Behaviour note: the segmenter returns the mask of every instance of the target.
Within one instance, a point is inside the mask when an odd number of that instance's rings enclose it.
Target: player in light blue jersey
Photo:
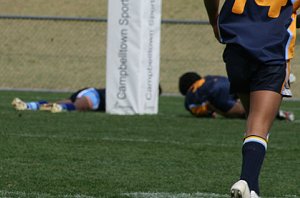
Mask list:
[[[19,98],[14,98],[12,102],[12,106],[17,110],[30,110],[34,111],[39,110],[51,111],[52,113],[56,113],[70,111],[99,111],[104,112],[106,103],[106,89],[102,88],[87,87],[79,90],[71,94],[69,98],[54,102],[50,102],[45,100],[25,102]],[[159,95],[162,95],[162,90],[161,85],[159,85]]]
[[[231,198],[238,198],[259,197],[259,176],[266,152],[269,132],[282,100],[282,96],[291,96],[288,80],[290,70],[289,61],[292,57],[294,45],[296,12],[300,4],[300,0],[225,0],[225,1],[219,14],[219,0],[204,0],[210,23],[212,25],[215,36],[218,40],[227,45],[223,54],[224,61],[226,64],[226,69],[230,83],[230,89],[232,93],[238,94],[247,113],[247,121],[244,141],[242,148],[243,159],[240,180],[231,187]]]
[[[105,111],[105,89],[89,88],[83,88],[71,94],[70,98],[65,99],[55,102],[49,102],[44,100],[38,101],[25,102],[19,98],[15,98],[12,102],[12,106],[17,110],[48,110],[54,113],[70,111]]]

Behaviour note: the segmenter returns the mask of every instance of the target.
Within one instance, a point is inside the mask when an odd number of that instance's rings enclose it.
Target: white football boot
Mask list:
[[[234,184],[231,188],[230,194],[231,192],[231,198],[251,198],[250,193],[250,192],[247,182],[243,180],[240,180]],[[253,192],[255,193],[254,190]]]
[[[250,196],[250,198],[260,198],[256,193],[255,191],[251,191]]]
[[[27,110],[27,104],[25,102],[18,98],[14,98],[11,104],[12,104],[13,107],[17,110]]]
[[[64,111],[62,106],[60,104],[54,103],[53,104],[51,110],[52,113],[59,113]]]
[[[282,120],[284,120],[291,121],[291,122],[295,120],[295,116],[293,112],[283,111],[284,110],[279,110],[278,115],[277,117]]]
[[[292,73],[290,73],[289,80],[289,81],[291,84],[295,82],[296,80],[296,76]]]

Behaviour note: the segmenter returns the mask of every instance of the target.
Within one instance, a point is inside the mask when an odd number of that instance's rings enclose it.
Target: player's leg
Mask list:
[[[230,118],[246,118],[246,112],[241,102],[241,101],[238,100],[231,109],[223,114],[223,116]]]
[[[230,118],[246,118],[248,114],[249,110],[249,98],[250,98],[249,94],[240,94],[241,101],[237,101],[234,105],[229,111],[225,112],[221,111],[213,106],[210,108],[212,109],[219,114],[225,117]],[[276,119],[280,120],[293,121],[295,120],[295,116],[294,113],[289,111],[280,110],[277,112]],[[243,103],[240,102],[243,101]]]
[[[65,103],[73,103],[71,99],[63,99],[61,100],[54,102],[60,104]]]
[[[85,97],[80,97],[75,100],[75,102],[69,101],[71,100],[62,101],[53,104],[51,110],[52,113],[56,113],[70,111],[76,111],[74,110],[81,111],[85,111],[90,110],[90,105],[87,98]]]
[[[250,93],[250,107],[248,116],[247,120],[247,124],[245,137],[242,149],[243,157],[241,174],[240,179],[247,182],[249,189],[259,194],[259,187],[258,183],[260,170],[264,160],[267,147],[268,135],[275,117],[279,108],[281,102],[282,96],[278,93],[271,91],[255,91]]]
[[[289,90],[290,84],[292,84],[296,79],[296,77],[290,72],[291,70],[291,63],[289,59],[287,62],[286,72],[286,76],[285,81],[286,81],[284,87],[287,87],[287,90]],[[279,110],[277,114],[276,118],[280,120],[294,121],[295,120],[295,116],[293,112],[286,111],[282,110]],[[286,93],[284,93],[284,95],[291,96],[291,92],[289,91],[286,91]]]
[[[244,108],[246,114],[246,118],[248,116],[250,107],[250,94],[248,93],[238,93],[239,98]]]
[[[243,158],[242,161],[242,168],[241,172],[240,181],[234,184],[231,189],[232,193],[232,197],[238,197],[240,193],[242,197],[246,197],[252,190],[258,197],[259,193],[259,176],[262,165],[264,160],[267,147],[268,135],[275,117],[278,111],[282,98],[281,94],[277,93],[273,91],[254,91],[250,93],[250,98],[248,99],[246,93],[240,98],[247,108],[249,102],[249,111],[247,119],[246,131],[242,149]]]
[[[66,103],[61,102],[53,105],[52,112],[54,113],[66,111],[72,111],[76,110],[79,111],[83,111],[96,110],[98,107],[100,103],[100,98],[99,94],[96,89],[92,88],[86,88],[88,89],[84,89],[76,93],[76,96],[73,101]]]
[[[282,98],[281,93],[282,86],[285,81],[286,67],[283,65],[262,65],[250,56],[238,46],[233,45],[226,48],[223,55],[228,75],[231,85],[230,89],[235,93],[244,93],[239,95],[241,100],[247,113],[247,122],[244,142],[243,140],[242,153],[243,157],[242,162],[242,168],[240,180],[231,187],[231,197],[250,197],[250,193],[259,196],[258,179],[261,167],[264,159],[267,146],[267,140],[268,134],[278,110]]]
[[[249,103],[249,111],[247,121],[246,132],[243,144],[242,151],[243,157],[241,175],[239,180],[246,181],[250,191],[259,194],[259,175],[264,160],[267,147],[268,137],[270,129],[277,114],[282,100],[282,95],[288,92],[283,85],[285,82],[285,75],[284,66],[277,66],[271,67],[265,66],[256,77],[252,86],[250,89],[255,90],[250,92]],[[233,192],[237,192],[239,190],[233,188]],[[247,98],[246,98],[245,106],[247,106]]]
[[[268,133],[276,116],[280,106],[282,98],[282,95],[273,91],[263,90],[259,90],[261,91],[254,91],[250,93],[250,107],[247,122],[246,136],[253,135],[255,135],[263,138],[267,138]]]
[[[209,109],[216,113],[221,115],[227,118],[246,118],[246,112],[241,102],[242,101],[237,100],[233,100],[229,102],[233,104],[229,104],[228,103],[228,107],[230,105],[230,108],[227,108],[230,110],[224,110],[221,106],[221,108],[214,106],[216,105],[209,104]]]
[[[230,94],[230,84],[227,78],[218,78],[218,79],[215,83],[213,88],[211,91],[213,92],[214,98],[210,99],[210,105],[214,107],[214,111],[223,116],[229,118],[245,118],[245,110],[242,104],[235,94]]]
[[[34,110],[39,110],[41,106],[47,104],[48,102],[44,100],[38,101],[36,101],[26,102],[18,98],[14,98],[11,104],[12,104],[13,107],[17,110],[31,110],[36,111]]]

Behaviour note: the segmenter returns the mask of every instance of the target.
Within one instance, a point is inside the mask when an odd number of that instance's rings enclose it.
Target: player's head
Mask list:
[[[187,72],[183,74],[179,79],[179,90],[182,95],[186,95],[187,92],[192,85],[197,81],[201,79],[201,76],[195,72]]]

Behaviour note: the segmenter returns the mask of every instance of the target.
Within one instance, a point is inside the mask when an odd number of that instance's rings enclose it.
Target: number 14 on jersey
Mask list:
[[[269,7],[268,16],[271,18],[276,18],[280,15],[281,9],[281,8],[287,4],[288,0],[254,0],[258,6],[265,6]],[[233,13],[237,14],[241,14],[245,11],[244,10],[246,3],[247,0],[235,0],[232,10]]]

